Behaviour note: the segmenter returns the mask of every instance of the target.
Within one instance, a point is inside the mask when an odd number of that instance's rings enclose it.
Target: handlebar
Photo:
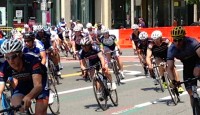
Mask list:
[[[15,111],[19,111],[19,110],[24,104],[23,100],[22,103],[20,105],[16,106],[12,106],[8,108],[1,110],[0,109],[0,113],[8,112]]]

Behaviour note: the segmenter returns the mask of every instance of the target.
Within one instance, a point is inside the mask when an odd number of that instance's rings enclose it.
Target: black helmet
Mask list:
[[[34,40],[35,38],[35,34],[32,32],[28,32],[30,33],[25,33],[24,35],[24,39],[29,39]]]

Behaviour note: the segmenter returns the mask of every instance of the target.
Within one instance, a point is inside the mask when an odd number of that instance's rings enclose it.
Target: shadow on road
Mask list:
[[[97,112],[103,112],[103,111],[99,106],[98,104],[92,104],[90,105],[86,105],[84,106],[86,110],[87,109],[93,109]],[[107,106],[108,108],[106,109],[109,109],[111,107],[116,107],[111,104],[108,104]]]

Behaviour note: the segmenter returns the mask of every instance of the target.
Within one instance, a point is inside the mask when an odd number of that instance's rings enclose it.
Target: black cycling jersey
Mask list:
[[[77,39],[76,36],[73,36],[73,39],[75,43],[75,49],[76,51],[80,51],[82,49],[80,43],[81,39]],[[81,35],[81,38],[83,38],[83,35]]]
[[[140,30],[138,33],[138,35],[134,35],[136,34],[133,32],[130,37],[132,41],[134,41],[136,47],[137,49],[138,45]]]
[[[23,66],[24,66],[23,70],[19,72],[15,70],[9,65],[7,61],[6,60],[2,66],[1,65],[0,72],[0,82],[6,82],[8,78],[8,77],[12,77],[18,80],[18,84],[17,85],[13,90],[13,95],[20,93],[21,94],[26,95],[32,90],[34,86],[33,87],[33,82],[32,75],[35,74],[41,74],[42,76],[42,83],[43,89],[41,93],[40,93],[36,99],[44,99],[48,97],[49,95],[48,87],[47,82],[47,70],[45,66],[41,64],[41,60],[38,58],[32,55],[27,54],[23,54],[22,59],[23,57]]]
[[[154,42],[150,43],[148,47],[148,48],[152,50],[152,54],[154,57],[158,57],[164,59],[166,61],[167,56],[167,52],[169,43],[169,40],[166,38],[162,38],[162,40],[161,38],[162,42],[160,46],[155,45]]]
[[[147,50],[149,43],[151,43],[152,40],[149,38],[145,39],[147,40],[139,40],[138,43],[138,49],[141,50],[142,54],[144,54],[146,57],[147,51]]]
[[[48,33],[44,31],[44,32],[43,36],[40,36],[37,32],[36,37],[36,39],[40,40],[44,45],[45,50],[50,48],[51,47],[50,40],[50,34],[48,34]]]
[[[98,46],[94,45],[92,47],[91,45],[91,50],[89,52],[85,52],[82,48],[79,53],[80,55],[80,59],[88,58],[87,59],[89,60],[89,64],[90,66],[94,65],[101,62],[100,61],[100,60],[97,54],[102,51],[100,49]]]

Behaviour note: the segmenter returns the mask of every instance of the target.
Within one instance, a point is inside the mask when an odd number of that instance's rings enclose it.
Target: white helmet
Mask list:
[[[154,41],[155,40],[161,37],[162,37],[162,32],[158,30],[156,30],[152,32],[151,37]]]
[[[139,34],[139,39],[141,40],[145,40],[149,37],[148,36],[147,32],[143,31]]]
[[[107,28],[102,28],[101,31],[102,34],[109,33],[109,29]]]
[[[30,25],[26,24],[25,23],[24,28],[29,28],[29,26]]]
[[[85,36],[87,37],[82,38],[80,42],[80,45],[91,45],[91,41],[89,37],[90,36]]]
[[[22,51],[23,46],[21,41],[19,39],[9,38],[11,39],[7,39],[2,43],[1,48],[1,53],[4,54],[10,53],[13,52]]]
[[[91,23],[87,23],[86,26],[86,28],[92,28],[92,24]]]
[[[73,31],[81,31],[83,29],[79,26],[75,26],[73,29]]]
[[[133,24],[132,27],[132,29],[139,29],[139,26],[137,24]]]

